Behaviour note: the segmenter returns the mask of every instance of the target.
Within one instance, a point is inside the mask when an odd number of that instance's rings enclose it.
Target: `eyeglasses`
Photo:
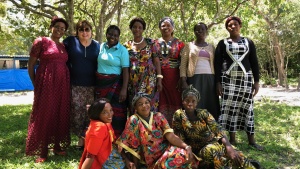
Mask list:
[[[81,32],[90,32],[92,30],[89,28],[79,28],[78,31]]]
[[[54,26],[55,29],[65,32],[63,31],[67,30],[63,27],[58,26]]]

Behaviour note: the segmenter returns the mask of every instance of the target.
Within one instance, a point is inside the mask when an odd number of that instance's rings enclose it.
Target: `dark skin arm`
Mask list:
[[[170,144],[180,148],[185,149],[188,145],[182,141],[179,137],[172,132],[169,132],[165,134],[166,139],[170,142]],[[188,154],[188,156],[186,160],[189,162],[191,162],[195,159],[194,158],[191,147],[190,147],[186,149]]]
[[[255,82],[252,87],[253,98],[258,92],[259,90],[259,82]]]
[[[182,90],[183,90],[188,88],[188,84],[186,80],[188,79],[185,77],[181,77]]]
[[[128,169],[136,169],[137,167],[136,168],[138,160],[135,156],[133,161],[135,162],[130,161],[127,157],[125,152],[124,151],[123,149],[121,152],[122,159],[123,158],[125,160],[125,164]]]
[[[220,82],[219,81],[216,85],[216,91],[218,96],[222,96],[223,94],[222,86]]]
[[[82,169],[90,169],[93,163],[94,159],[95,158],[86,158],[82,165]]]
[[[127,90],[129,79],[129,71],[128,67],[124,67],[126,68],[122,68],[123,82],[123,83],[120,94],[119,98],[119,102],[121,102],[125,101],[125,100],[127,96]]]
[[[157,75],[161,75],[161,69],[159,57],[155,57],[154,59],[153,57],[153,61],[155,68],[156,66],[156,73]],[[157,91],[160,92],[162,91],[162,78],[157,78]]]
[[[226,154],[228,158],[232,161],[234,166],[241,167],[242,165],[242,161],[243,163],[242,157],[238,154],[236,150],[234,150],[227,138],[225,135],[224,137],[220,139],[220,140],[225,147],[226,151]]]
[[[30,78],[33,85],[34,87],[35,85],[35,75],[34,66],[35,66],[37,62],[37,58],[35,57],[30,57],[28,63],[28,73]]]

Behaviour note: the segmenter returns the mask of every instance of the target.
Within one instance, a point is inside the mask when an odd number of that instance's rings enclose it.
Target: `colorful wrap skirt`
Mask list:
[[[97,73],[96,74],[96,84],[95,93],[96,99],[101,98],[106,98],[109,100],[114,112],[112,123],[112,126],[114,130],[115,134],[117,138],[121,135],[125,127],[126,122],[127,118],[127,100],[122,102],[119,102],[119,96],[122,86],[123,82],[122,75],[114,75],[116,74],[110,75],[105,75]]]
[[[164,68],[166,69],[162,69],[162,74],[164,78],[162,79],[162,83],[163,89],[160,93],[159,98],[159,112],[161,112],[165,117],[168,120],[169,124],[172,124],[172,120],[174,112],[182,107],[182,105],[181,92],[178,90],[177,85],[180,78],[179,75],[179,68]]]

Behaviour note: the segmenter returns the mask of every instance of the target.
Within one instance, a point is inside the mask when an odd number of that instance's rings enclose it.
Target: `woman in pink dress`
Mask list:
[[[68,27],[68,23],[64,19],[55,17],[52,20],[50,25],[51,37],[38,37],[34,42],[30,53],[30,57],[28,65],[28,72],[34,88],[34,101],[28,127],[28,134],[26,142],[26,155],[36,155],[40,156],[36,160],[37,164],[43,162],[47,159],[48,153],[48,148],[52,148],[55,155],[64,155],[67,153],[63,150],[70,144],[69,124],[70,119],[69,115],[70,109],[70,77],[68,68],[66,64],[68,57],[68,55],[63,44],[58,41],[64,35],[65,31]],[[39,59],[39,65],[36,71],[34,69],[35,64]]]

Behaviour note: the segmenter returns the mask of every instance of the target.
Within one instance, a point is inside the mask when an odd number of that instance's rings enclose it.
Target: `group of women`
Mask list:
[[[28,71],[34,87],[34,103],[29,122],[26,150],[26,155],[38,155],[36,162],[44,162],[48,156],[48,149],[52,148],[55,155],[66,155],[65,149],[70,143],[70,130],[79,137],[77,148],[85,150],[81,159],[80,168],[111,168],[114,164],[116,169],[122,166],[117,159],[123,159],[127,168],[219,168],[223,166],[230,166],[258,168],[259,164],[246,158],[230,145],[236,143],[235,134],[236,130],[246,130],[250,145],[262,151],[262,146],[255,143],[254,136],[253,97],[258,91],[259,73],[256,53],[254,44],[250,39],[240,36],[241,20],[237,17],[229,17],[226,21],[225,25],[231,37],[220,41],[216,49],[204,40],[209,32],[207,26],[203,23],[199,23],[194,26],[195,41],[185,44],[174,36],[174,30],[175,24],[171,18],[165,16],[159,23],[161,37],[155,40],[143,37],[143,33],[146,28],[146,24],[144,20],[138,17],[131,20],[129,26],[134,38],[121,46],[119,39],[121,32],[117,26],[112,25],[107,28],[106,35],[107,42],[100,44],[92,39],[92,26],[87,20],[79,21],[76,26],[76,36],[69,36],[60,44],[59,40],[67,29],[69,24],[63,19],[55,17],[51,22],[50,27],[51,33],[50,37],[37,38],[34,42],[30,55]],[[229,131],[230,137],[229,142],[222,129]],[[35,72],[34,66],[39,59],[39,66]],[[221,108],[218,95],[222,97]],[[254,78],[254,85],[252,85],[252,73]]]

